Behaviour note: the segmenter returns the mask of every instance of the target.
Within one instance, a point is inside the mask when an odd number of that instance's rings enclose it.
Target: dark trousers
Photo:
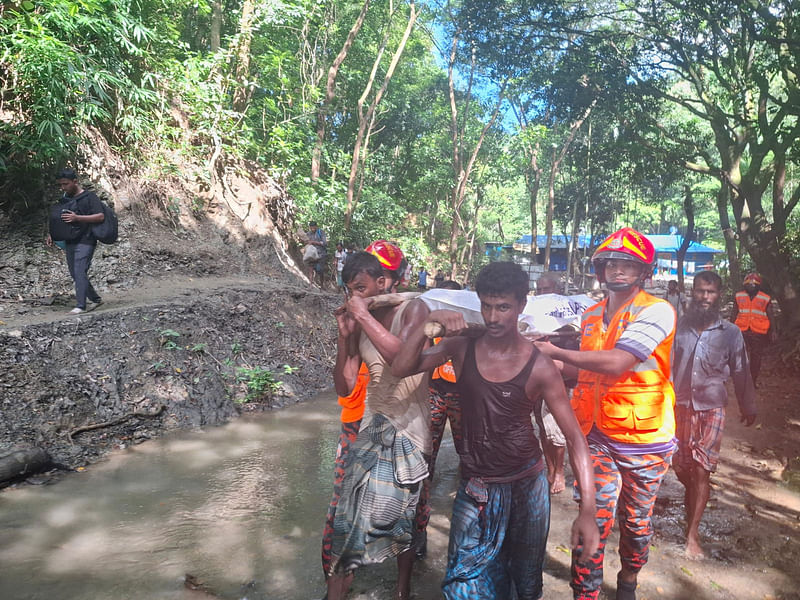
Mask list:
[[[416,531],[425,532],[429,523],[431,511],[430,506],[431,489],[435,466],[446,424],[449,418],[453,440],[460,440],[461,436],[460,430],[461,414],[455,384],[440,378],[431,380],[429,388],[429,396],[431,412],[432,450],[429,466],[429,476],[423,480],[423,485],[420,494],[415,521]]]
[[[87,297],[93,302],[98,302],[101,298],[94,289],[89,281],[88,274],[96,244],[76,244],[66,243],[66,254],[67,262],[70,274],[74,281],[76,294],[76,306],[85,310]]]
[[[750,369],[753,382],[755,384],[759,375],[762,361],[762,357],[769,344],[769,338],[768,334],[762,334],[756,333],[750,330],[746,330],[743,335],[750,363]]]

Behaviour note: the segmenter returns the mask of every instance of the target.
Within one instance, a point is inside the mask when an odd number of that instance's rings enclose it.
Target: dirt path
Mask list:
[[[268,277],[238,276],[203,276],[177,275],[168,279],[162,278],[143,278],[135,286],[128,289],[103,292],[104,303],[95,310],[97,314],[111,312],[169,302],[181,303],[190,298],[229,289],[249,289],[264,292],[308,293],[320,295],[329,298],[333,292],[321,292],[316,288],[294,284]],[[75,296],[58,295],[48,298],[29,298],[24,300],[0,299],[0,328],[10,329],[62,320],[75,317],[69,314]]]

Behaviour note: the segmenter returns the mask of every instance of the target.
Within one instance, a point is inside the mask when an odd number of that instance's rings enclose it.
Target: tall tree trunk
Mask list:
[[[541,144],[539,140],[532,142],[526,137],[529,125],[522,103],[518,101],[519,106],[514,102],[510,103],[517,119],[523,139],[522,145],[528,163],[524,171],[524,178],[529,200],[529,209],[531,229],[530,265],[537,265],[538,242],[538,223],[537,204],[543,170],[539,164]],[[544,119],[547,120],[547,112]]]
[[[447,277],[453,280],[455,267],[455,253],[452,248],[452,241],[458,229],[464,225],[460,221],[459,205],[456,197],[463,174],[463,134],[460,130],[459,123],[459,113],[455,91],[454,74],[457,57],[458,41],[462,30],[458,27],[453,35],[448,63],[448,96],[450,108],[450,130],[452,154],[452,164],[453,184],[450,191],[450,204],[453,209],[450,238],[450,269]],[[466,95],[470,96],[476,67],[475,54],[472,52]]]
[[[439,200],[437,199],[433,204],[433,211],[431,215],[430,222],[430,226],[428,232],[428,244],[432,247],[434,246],[436,238],[436,225],[438,217],[439,207]]]
[[[223,19],[223,11],[222,0],[213,0],[212,5],[212,10],[210,32],[210,49],[212,53],[216,53],[220,49],[221,41],[221,31]]]
[[[537,204],[539,192],[541,185],[542,168],[538,165],[538,160],[540,149],[540,143],[538,142],[527,150],[529,164],[525,174],[525,181],[529,199],[529,209],[531,221],[531,265],[537,264],[538,243],[537,212]]]
[[[311,174],[310,178],[313,184],[319,179],[321,167],[321,159],[328,113],[335,97],[336,81],[339,70],[364,22],[371,0],[364,0],[359,16],[353,24],[342,47],[328,70],[325,99],[322,104],[318,107],[316,117],[316,142],[312,153]]]
[[[695,238],[694,209],[692,191],[690,185],[684,185],[684,198],[683,205],[687,220],[687,227],[680,246],[677,251],[677,266],[678,284],[679,290],[684,291],[684,258],[691,243]]]
[[[247,109],[251,93],[249,84],[250,50],[252,38],[252,28],[255,9],[253,0],[243,0],[242,9],[239,25],[239,37],[235,75],[237,86],[234,91],[232,106],[234,111],[242,113]]]
[[[383,84],[376,93],[366,113],[362,115],[361,107],[372,85],[371,80],[359,102],[359,128],[357,134],[351,162],[350,175],[348,179],[347,200],[344,222],[344,228],[347,233],[350,229],[353,214],[356,205],[355,198],[355,187],[363,142],[368,128],[373,121],[375,110],[383,98],[412,31],[418,15],[415,4],[412,0],[410,4],[409,18],[404,32],[384,77]],[[377,67],[376,63],[373,74]]]
[[[308,105],[310,93],[315,93],[319,87],[321,79],[327,73],[327,68],[322,64],[328,54],[328,39],[332,28],[327,26],[335,19],[335,8],[332,2],[315,4],[306,14],[299,34],[298,47],[298,59],[300,63],[299,69],[301,101],[303,106]],[[322,23],[318,22],[318,18],[322,18]],[[316,12],[319,8],[321,15]]]
[[[742,280],[741,275],[739,258],[737,253],[736,232],[731,226],[729,219],[728,212],[729,202],[728,197],[730,192],[727,186],[722,182],[716,196],[716,202],[721,230],[723,234],[728,262],[728,267],[729,279],[732,289],[739,289]]]
[[[557,154],[555,152],[551,164],[548,189],[548,202],[546,220],[546,236],[547,236],[544,259],[544,271],[549,270],[552,238],[555,186],[555,179],[559,171],[564,158],[569,150],[580,128],[591,112],[597,102],[596,97],[571,124],[568,134]]]
[[[570,237],[567,249],[566,279],[565,286],[568,290],[570,283],[570,279],[573,274],[573,261],[577,232],[577,227],[578,223],[577,212],[578,202],[574,202],[573,206]]]
[[[756,174],[750,174],[739,186],[732,177],[725,175],[724,180],[730,189],[731,203],[737,223],[737,231],[741,244],[752,258],[759,273],[763,276],[781,307],[781,319],[788,332],[796,333],[800,328],[800,284],[792,274],[790,257],[780,245],[779,236],[784,232],[788,216],[800,200],[800,185],[796,188],[789,203],[783,208],[782,204],[783,198],[784,173],[780,157],[772,178],[773,192],[773,224],[768,223],[761,202],[766,183],[759,185],[753,180]],[[737,281],[737,289],[741,284]]]
[[[458,110],[455,96],[454,75],[454,69],[456,54],[456,41],[454,41],[451,51],[448,73],[449,93],[451,109],[451,139],[453,146],[453,165],[454,183],[450,195],[453,216],[451,226],[448,255],[451,263],[450,278],[454,277],[458,262],[458,245],[459,233],[465,229],[461,219],[460,211],[465,198],[468,183],[478,155],[487,133],[496,120],[503,101],[507,82],[503,82],[495,105],[490,120],[484,125],[466,164],[463,163],[464,139],[468,121],[465,115],[461,120],[461,125],[458,124]],[[471,87],[467,86],[466,99],[471,96]],[[473,54],[472,63],[473,67],[471,73],[474,73],[475,60]],[[464,110],[468,110],[469,103],[468,99]],[[470,75],[470,84],[473,79]]]
[[[456,270],[458,275],[463,273],[463,277],[459,277],[462,281],[465,280],[471,269],[472,261],[474,253],[473,248],[478,226],[479,212],[483,205],[485,194],[482,186],[478,186],[476,193],[476,199],[474,212],[470,221],[468,241],[462,249],[460,260]]]

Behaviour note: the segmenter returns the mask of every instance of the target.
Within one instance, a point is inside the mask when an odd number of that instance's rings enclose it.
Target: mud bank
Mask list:
[[[237,282],[201,280],[190,286],[169,284],[170,298],[158,299],[158,291],[143,286],[120,297],[105,294],[105,304],[93,312],[65,317],[66,307],[56,303],[31,312],[28,307],[23,320],[31,324],[16,326],[8,305],[4,306],[6,323],[0,333],[0,451],[24,444],[45,448],[55,462],[74,469],[95,461],[111,450],[144,441],[169,430],[219,425],[245,411],[268,410],[299,401],[330,385],[335,345],[335,321],[330,315],[337,302],[336,296],[259,280]]]

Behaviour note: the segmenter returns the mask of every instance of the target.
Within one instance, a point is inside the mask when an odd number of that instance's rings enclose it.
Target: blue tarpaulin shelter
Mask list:
[[[684,238],[677,234],[646,234],[647,238],[652,242],[656,250],[659,272],[677,274],[677,252]],[[693,241],[690,244],[684,259],[684,272],[690,274],[700,270],[713,268],[713,255],[724,251],[715,249]],[[560,235],[553,235],[551,243],[550,271],[566,271],[568,236]],[[604,236],[599,236],[593,239],[587,235],[578,235],[576,239],[576,249],[582,253],[586,249],[586,255],[590,257],[594,249],[602,240]],[[513,246],[515,251],[530,253],[532,235],[528,234],[516,240]],[[543,251],[548,238],[544,235],[537,235],[538,258],[540,263],[543,259]]]
[[[565,271],[567,262],[567,252],[569,240],[569,236],[559,235],[553,235],[551,243],[550,271]],[[600,242],[603,238],[596,238],[593,245],[591,236],[585,235],[578,235],[576,238],[576,249],[580,250],[587,249],[587,251]],[[516,240],[513,246],[515,251],[530,253],[532,236],[527,234]],[[540,263],[543,261],[543,254],[547,241],[547,235],[537,235],[538,258]]]
[[[677,253],[684,239],[683,236],[677,234],[661,235],[648,234],[647,238],[653,243],[657,254],[657,267],[660,272],[677,275]],[[725,251],[715,249],[693,241],[689,245],[684,260],[684,274],[691,274],[697,271],[712,269],[714,255]]]

